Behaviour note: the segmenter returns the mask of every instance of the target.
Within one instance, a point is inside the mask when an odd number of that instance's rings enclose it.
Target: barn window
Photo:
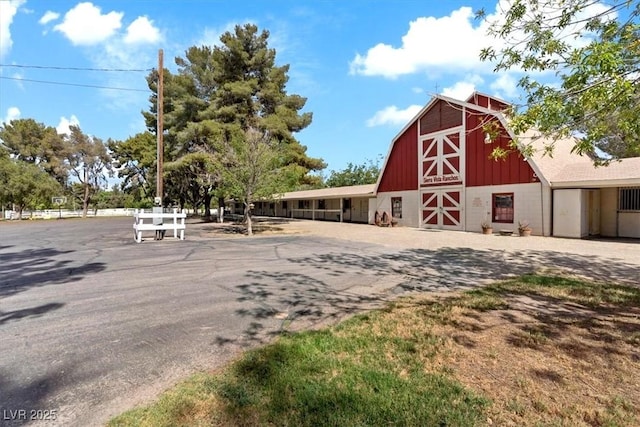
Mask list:
[[[400,197],[392,197],[391,199],[392,211],[392,217],[397,218],[402,218],[402,198]]]
[[[304,209],[305,207],[305,201],[301,200],[299,200],[298,203],[298,209]]]
[[[324,199],[320,199],[319,201],[318,199],[318,208],[316,209],[322,210],[326,209],[326,204]]]
[[[619,211],[640,211],[640,186],[635,188],[621,188],[619,191]]]
[[[287,210],[288,209],[288,205],[287,201],[283,201],[282,204],[282,208],[283,210]]]
[[[493,222],[502,223],[514,223],[514,193],[495,193],[492,195],[493,203]]]

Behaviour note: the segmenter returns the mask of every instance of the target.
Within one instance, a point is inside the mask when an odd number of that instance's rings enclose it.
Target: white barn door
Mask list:
[[[445,188],[422,190],[421,194],[422,210],[421,226],[425,228],[433,228],[455,230],[463,230],[462,213],[462,202],[463,194],[462,187],[451,187]]]

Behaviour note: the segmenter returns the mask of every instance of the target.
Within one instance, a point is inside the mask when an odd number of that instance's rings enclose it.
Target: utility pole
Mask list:
[[[160,206],[162,206],[163,194],[163,86],[164,88],[163,79],[163,51],[161,48],[158,53],[158,70],[157,93],[157,168],[156,191],[156,198],[160,198]]]

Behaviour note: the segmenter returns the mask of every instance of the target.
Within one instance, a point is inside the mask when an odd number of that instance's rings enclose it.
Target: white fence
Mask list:
[[[82,210],[73,210],[61,209],[60,211],[56,209],[51,209],[49,210],[23,211],[22,215],[22,219],[47,219],[70,218],[75,218],[82,217]],[[133,216],[136,210],[132,208],[115,208],[113,209],[98,209],[97,212],[93,210],[89,210],[87,213],[87,217],[110,217]],[[18,220],[18,212],[10,210],[5,210],[0,219],[11,220]],[[193,210],[186,210],[187,214],[192,214]],[[212,214],[214,214],[214,210],[212,210]]]
[[[25,211],[22,212],[22,219],[49,219],[82,217],[82,210],[52,209],[49,210]],[[123,208],[119,208],[115,209],[108,209],[90,210],[86,213],[88,217],[100,217],[123,216],[133,216],[135,209]],[[6,220],[14,220],[18,219],[18,212],[10,210],[5,210],[3,217]]]
[[[169,231],[173,230],[173,237],[178,239],[178,232],[180,240],[184,240],[186,212],[179,213],[177,209],[173,209],[172,213],[146,212],[145,214],[144,210],[135,210],[134,215],[134,222],[133,226],[135,239],[139,244],[142,240],[142,231],[152,231],[156,232],[161,231]],[[166,220],[173,220],[170,222],[164,221]],[[146,218],[149,222],[144,222]]]

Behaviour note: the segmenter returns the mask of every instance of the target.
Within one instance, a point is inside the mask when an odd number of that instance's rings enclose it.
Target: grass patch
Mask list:
[[[639,364],[631,359],[639,333],[639,289],[593,283],[572,278],[532,275],[437,299],[426,297],[402,298],[382,310],[368,312],[325,330],[283,335],[272,344],[245,353],[243,357],[216,375],[199,374],[163,395],[151,406],[130,411],[110,421],[110,426],[276,425],[280,426],[355,425],[459,426],[492,425],[636,425],[640,398],[633,379],[640,376]],[[581,318],[544,311],[548,308],[558,309],[562,305],[581,308]],[[615,319],[602,317],[615,308]]]
[[[591,307],[599,307],[605,304],[620,306],[640,306],[640,289],[622,285],[597,283],[569,277],[564,277],[532,274],[523,276],[514,280],[494,283],[482,289],[471,291],[470,294],[487,297],[491,296],[498,297],[503,297],[509,294],[534,295],[557,298]]]

